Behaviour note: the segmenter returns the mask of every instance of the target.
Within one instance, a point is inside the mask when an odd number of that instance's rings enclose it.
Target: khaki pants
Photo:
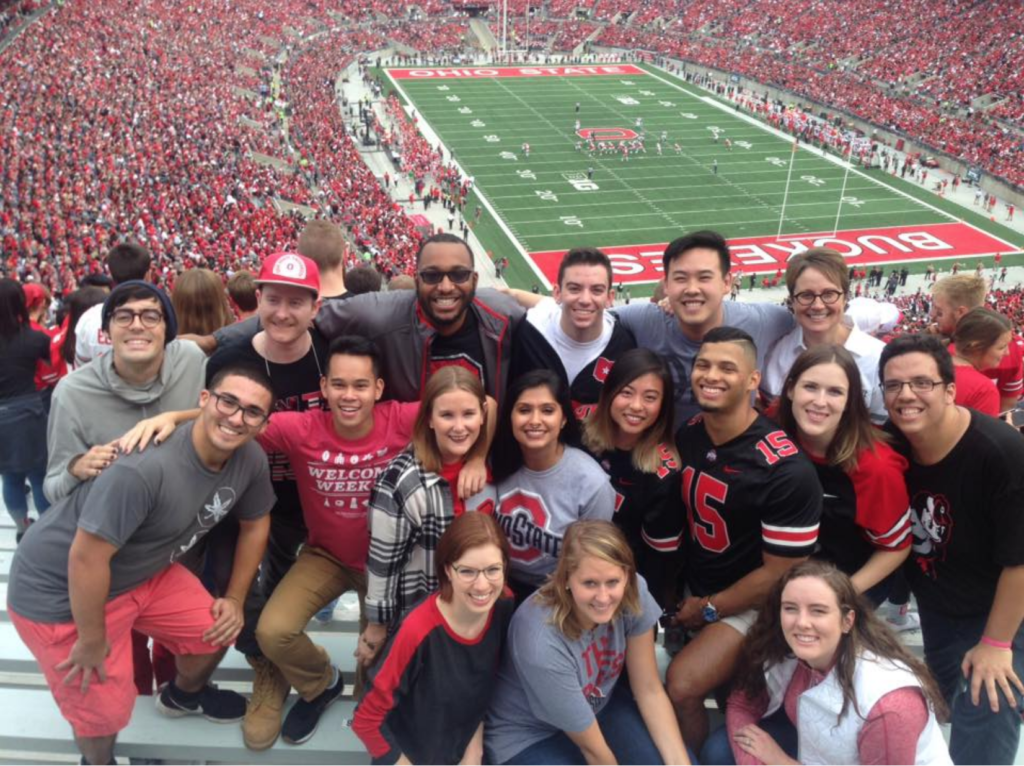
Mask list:
[[[265,656],[275,664],[305,701],[311,701],[326,689],[332,680],[332,662],[326,651],[314,643],[305,632],[306,625],[320,609],[347,591],[356,590],[360,605],[360,631],[364,627],[363,604],[366,592],[366,574],[343,565],[326,551],[317,547],[303,546],[295,563],[277,586],[263,610],[256,631],[256,638]],[[356,681],[356,693],[360,691],[362,676],[360,671]]]

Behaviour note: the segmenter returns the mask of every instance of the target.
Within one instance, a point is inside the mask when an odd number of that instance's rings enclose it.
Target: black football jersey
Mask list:
[[[678,431],[676,438],[682,469],[681,492],[687,517],[686,554],[686,581],[695,596],[713,595],[727,588],[763,564],[762,552],[785,557],[803,557],[812,554],[817,540],[822,506],[822,490],[814,466],[782,429],[761,414],[742,435],[716,447],[706,432],[702,415],[697,415]]]

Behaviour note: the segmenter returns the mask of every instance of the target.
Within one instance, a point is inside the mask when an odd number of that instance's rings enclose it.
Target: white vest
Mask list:
[[[832,670],[822,682],[801,694],[797,703],[798,759],[801,764],[859,764],[858,737],[865,721],[851,703],[842,719],[837,720],[843,704],[843,693]],[[863,716],[867,715],[881,698],[890,692],[906,687],[921,688],[917,678],[905,665],[881,659],[866,651],[858,659],[854,672],[853,685],[858,709]],[[928,721],[917,743],[915,764],[953,765],[933,711],[929,710]],[[769,706],[765,715],[770,715],[781,707],[798,663],[795,658],[790,658],[766,671],[766,682],[769,695]]]

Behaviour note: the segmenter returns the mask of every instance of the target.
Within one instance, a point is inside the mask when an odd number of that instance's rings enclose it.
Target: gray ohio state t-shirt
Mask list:
[[[539,604],[536,594],[525,600],[512,618],[506,650],[499,671],[498,680],[485,723],[485,753],[488,763],[505,763],[530,746],[560,732],[581,732],[587,729],[607,703],[625,667],[628,640],[652,630],[661,612],[642,577],[637,576],[641,611],[638,615],[621,613],[611,622],[583,632],[579,639],[571,640],[552,624],[550,607]]]
[[[545,471],[533,471],[524,466],[497,485],[499,500],[495,517],[508,538],[511,550],[511,574],[513,579],[538,587],[555,568],[565,531],[570,524],[581,519],[612,521],[615,508],[615,494],[607,475],[598,463],[581,450],[566,445],[562,457],[556,465]]]
[[[235,452],[220,472],[210,470],[200,460],[191,441],[193,423],[179,428],[163,445],[121,457],[95,480],[81,484],[74,492],[53,506],[28,530],[12,561],[8,591],[8,605],[18,614],[35,622],[56,623],[72,621],[68,587],[68,561],[70,548],[78,528],[95,535],[118,547],[111,561],[110,599],[132,590],[174,564],[229,513],[244,521],[267,515],[275,502],[265,452],[252,441]]]

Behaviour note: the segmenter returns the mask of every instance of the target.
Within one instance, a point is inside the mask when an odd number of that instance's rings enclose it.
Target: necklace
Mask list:
[[[323,375],[315,345],[311,337],[311,349],[313,353],[316,366],[317,366],[318,374],[322,379]],[[265,354],[260,354],[264,361],[267,375],[272,381],[272,376],[268,360]],[[264,345],[264,351],[265,349],[265,343]],[[295,361],[301,361],[300,359]]]

